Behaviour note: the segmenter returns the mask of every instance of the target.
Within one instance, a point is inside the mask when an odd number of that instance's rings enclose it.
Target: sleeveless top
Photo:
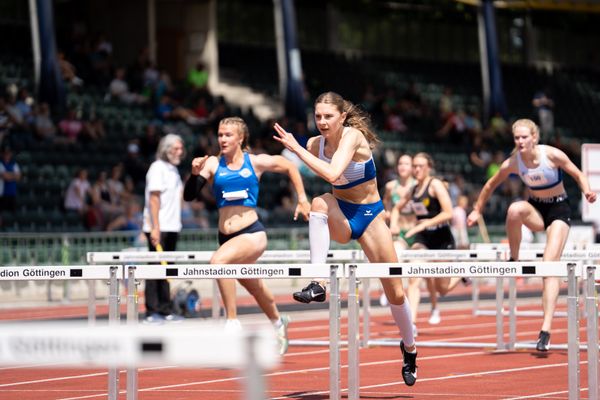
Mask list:
[[[397,178],[394,182],[394,186],[392,190],[391,199],[392,205],[395,205],[401,198],[397,191],[398,187],[400,186]],[[413,213],[411,202],[409,201],[400,211],[400,215],[412,215]],[[412,191],[416,185],[414,179],[410,178],[410,190]]]
[[[256,208],[259,191],[259,181],[251,164],[249,154],[244,151],[244,161],[240,169],[236,170],[232,170],[227,167],[226,159],[222,156],[219,161],[219,165],[215,173],[213,183],[213,192],[216,202],[217,208],[236,205]]]
[[[429,195],[429,187],[434,178],[432,178],[428,183],[423,192],[420,196],[415,195],[417,191],[417,186],[415,185],[412,192],[412,199],[411,203],[412,209],[418,220],[426,219],[430,219],[438,215],[441,211],[441,206],[438,199]]]
[[[376,170],[374,161],[371,155],[370,159],[364,162],[359,162],[351,161],[336,182],[333,183],[333,187],[337,189],[348,189],[375,178],[376,176]],[[323,160],[330,163],[331,159],[327,158],[324,153],[324,146],[325,138],[321,135],[319,146],[319,159]]]
[[[528,168],[522,160],[520,153],[517,152],[517,156],[519,175],[525,185],[534,190],[541,190],[551,188],[562,182],[563,176],[563,171],[559,168],[553,168],[549,166],[549,164],[546,153],[546,145],[538,145],[540,152],[540,163],[538,167],[534,168]]]

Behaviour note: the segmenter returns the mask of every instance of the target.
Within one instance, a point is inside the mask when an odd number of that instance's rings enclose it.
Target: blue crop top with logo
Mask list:
[[[563,171],[559,168],[550,167],[547,158],[545,145],[539,145],[538,147],[540,151],[540,163],[538,167],[534,168],[528,168],[523,162],[519,152],[517,156],[519,175],[522,180],[530,189],[537,190],[541,190],[551,188],[562,182],[563,178]]]
[[[371,157],[370,159],[364,162],[359,162],[351,161],[338,179],[333,183],[333,187],[337,189],[348,189],[375,178],[376,176],[376,170],[373,158]],[[319,146],[319,159],[323,160],[330,163],[331,159],[327,158],[324,153],[324,137],[321,136]]]
[[[259,191],[259,181],[252,166],[248,153],[244,152],[244,161],[240,169],[236,170],[232,170],[228,168],[224,157],[220,158],[218,167],[215,173],[213,183],[213,192],[216,202],[218,208],[229,206],[243,206],[256,208]]]

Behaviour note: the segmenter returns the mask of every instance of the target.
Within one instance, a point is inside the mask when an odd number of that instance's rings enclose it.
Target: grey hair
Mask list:
[[[160,141],[158,145],[156,154],[156,158],[165,161],[169,161],[168,154],[170,150],[177,142],[184,143],[182,138],[176,134],[168,134],[163,137]]]

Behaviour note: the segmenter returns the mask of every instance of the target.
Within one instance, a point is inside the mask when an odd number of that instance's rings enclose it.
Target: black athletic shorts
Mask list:
[[[427,249],[434,250],[441,250],[456,249],[455,241],[449,226],[445,225],[432,230],[425,230],[420,232],[416,234],[414,242],[423,244]]]
[[[543,219],[545,230],[554,220],[562,220],[570,226],[570,221],[571,211],[568,199],[566,195],[563,195],[550,198],[538,198],[530,197],[528,201],[535,209],[539,211]]]
[[[219,231],[218,235],[218,239],[219,245],[221,245],[233,238],[242,234],[246,234],[264,231],[266,230],[262,223],[258,220],[239,231],[227,235],[222,233]]]

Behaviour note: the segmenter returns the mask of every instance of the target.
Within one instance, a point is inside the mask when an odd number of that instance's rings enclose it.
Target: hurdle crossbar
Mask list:
[[[356,286],[352,282],[362,278],[399,278],[414,277],[425,278],[448,277],[519,277],[523,276],[560,277],[568,277],[569,283],[568,305],[569,309],[569,329],[568,333],[569,365],[569,397],[573,393],[578,396],[579,374],[579,346],[578,327],[579,323],[577,305],[577,279],[581,274],[581,263],[565,262],[475,262],[405,263],[351,264],[347,266],[347,272],[351,288]],[[359,323],[358,312],[348,310],[348,330],[354,334],[348,336],[348,354],[349,360],[359,360],[359,341],[357,335]],[[349,400],[357,400],[359,396],[359,383],[358,364],[349,364],[349,378],[354,377],[355,381],[349,380]],[[449,342],[430,342],[418,342],[416,346],[437,347],[443,347]],[[386,340],[385,345],[399,346],[399,340]],[[379,344],[378,341],[369,340],[366,344],[371,345]],[[482,343],[481,347],[493,347],[492,343]],[[463,343],[451,342],[453,347],[458,347]],[[473,347],[473,343],[464,343],[465,347]],[[503,350],[507,349],[498,346],[496,350]]]
[[[232,279],[242,279],[255,278],[259,279],[306,278],[321,278],[330,280],[330,297],[329,301],[330,321],[330,327],[329,342],[323,342],[318,345],[329,345],[330,353],[330,394],[332,399],[341,399],[340,331],[341,306],[339,290],[339,279],[344,276],[344,269],[342,264],[287,264],[185,264],[163,265],[127,265],[126,269],[130,282],[139,279],[219,279],[223,278]],[[131,379],[131,388],[135,387],[137,380],[137,372],[133,370],[128,370],[128,383]],[[128,315],[128,322],[137,323],[137,306],[128,305],[127,309],[135,312],[134,316]],[[290,345],[301,344],[306,346],[306,341],[299,343],[290,340]],[[137,301],[137,296],[128,296],[128,301]]]
[[[29,324],[25,327],[18,324],[3,324],[0,333],[0,364],[14,366],[47,363],[53,366],[116,367],[133,367],[175,365],[187,367],[220,368],[233,368],[246,370],[246,378],[252,380],[248,383],[247,399],[257,400],[265,398],[262,370],[276,368],[280,360],[277,350],[277,343],[273,329],[269,327],[256,327],[235,332],[224,330],[224,324],[188,323],[175,329],[168,326],[98,326],[90,327],[82,323],[41,323]]]

